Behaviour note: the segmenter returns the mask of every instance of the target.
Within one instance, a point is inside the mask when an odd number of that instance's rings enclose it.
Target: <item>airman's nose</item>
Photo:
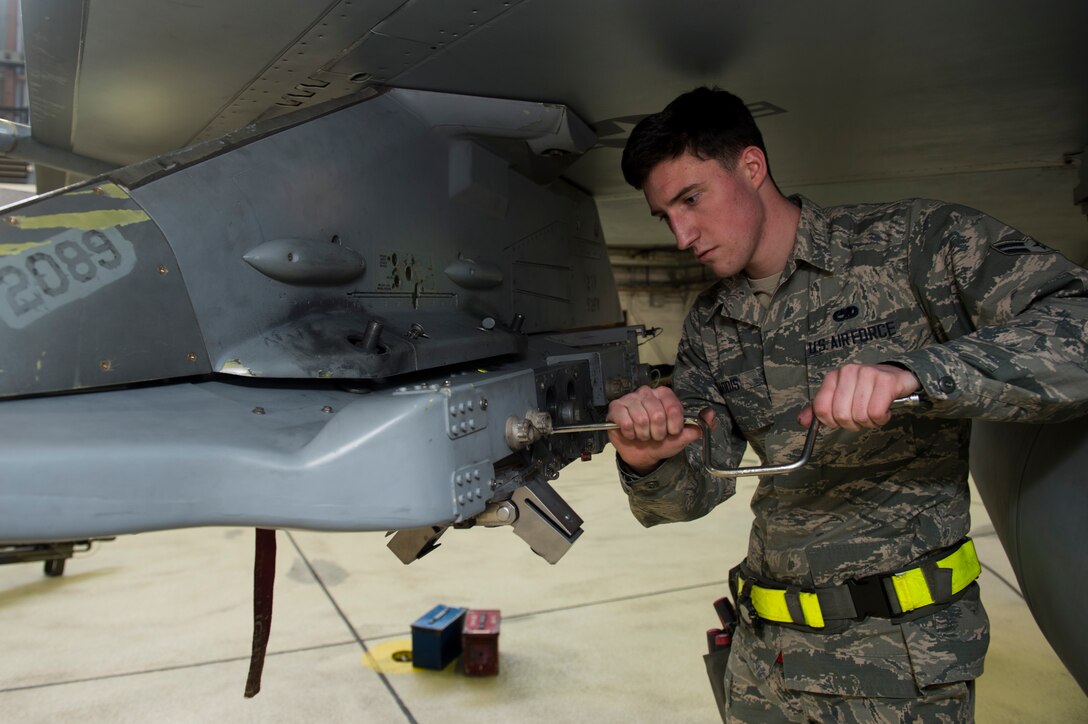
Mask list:
[[[693,224],[673,223],[673,231],[677,244],[678,250],[685,250],[691,247],[699,237],[698,229]]]

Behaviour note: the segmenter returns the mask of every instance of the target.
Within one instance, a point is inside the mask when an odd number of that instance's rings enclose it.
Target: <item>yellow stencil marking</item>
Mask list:
[[[102,229],[123,226],[148,220],[148,215],[142,210],[117,209],[113,210],[99,210],[77,213],[66,213],[37,216],[14,216],[10,217],[12,224],[22,229],[63,228],[86,230]]]
[[[405,660],[399,660],[401,656],[393,657],[402,652],[411,653],[412,648],[411,639],[399,639],[385,642],[369,648],[369,652],[362,656],[362,663],[366,667],[383,674],[405,674],[417,671],[412,665],[410,656]]]
[[[116,184],[112,183],[106,183],[72,193],[72,195],[92,194],[96,194],[116,199],[126,199],[130,197],[125,190]]]
[[[231,359],[223,364],[220,371],[225,373],[246,376],[255,377],[257,376],[251,369],[247,367],[238,359]]]
[[[4,256],[15,255],[27,250],[47,245],[52,242],[48,241],[36,242],[16,243],[0,244],[0,256]]]

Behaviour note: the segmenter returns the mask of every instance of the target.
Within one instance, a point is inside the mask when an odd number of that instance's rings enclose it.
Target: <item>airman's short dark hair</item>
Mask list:
[[[626,182],[637,189],[642,189],[647,177],[657,164],[689,152],[701,159],[717,159],[732,170],[741,151],[748,146],[758,147],[766,154],[763,138],[750,112],[741,99],[727,91],[717,88],[699,87],[678,97],[663,110],[645,118],[635,126],[624,148],[621,165]]]

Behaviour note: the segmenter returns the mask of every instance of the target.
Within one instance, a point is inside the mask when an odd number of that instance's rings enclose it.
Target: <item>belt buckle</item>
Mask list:
[[[762,628],[762,620],[754,604],[751,599],[750,595],[742,595],[738,601],[736,606],[737,612],[741,621],[751,627],[754,631],[759,632]]]
[[[885,587],[885,581],[883,577],[873,576],[857,580],[849,580],[844,584],[848,587],[854,606],[856,615],[855,620],[860,621],[869,616],[891,619],[902,613],[898,605],[893,604]]]

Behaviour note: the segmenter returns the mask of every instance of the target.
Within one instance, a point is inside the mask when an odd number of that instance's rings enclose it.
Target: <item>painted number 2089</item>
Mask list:
[[[79,232],[74,230],[63,234],[47,249],[37,250],[25,255],[0,268],[0,290],[4,290],[4,301],[7,305],[0,315],[15,327],[19,327],[76,298],[82,297],[119,278],[131,269],[135,259],[125,257],[131,255],[131,245],[115,231],[108,233],[98,230]]]
[[[72,241],[60,242],[52,248],[52,254],[40,251],[26,257],[24,264],[26,271],[12,266],[0,268],[0,284],[4,284],[13,279],[14,283],[8,288],[8,303],[15,315],[20,316],[44,303],[44,298],[36,292],[25,297],[31,279],[43,293],[53,297],[61,296],[68,291],[72,280],[83,284],[95,279],[99,266],[105,269],[115,269],[121,266],[121,253],[103,233],[97,230],[85,232],[78,245]]]

